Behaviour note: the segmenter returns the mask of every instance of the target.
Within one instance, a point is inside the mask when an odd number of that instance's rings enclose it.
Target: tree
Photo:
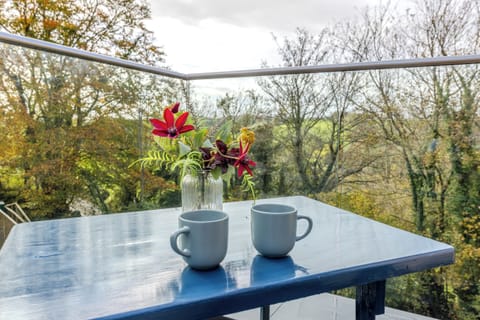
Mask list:
[[[269,109],[263,105],[262,97],[253,90],[251,89],[244,92],[234,93],[227,93],[222,97],[217,100],[217,108],[220,112],[219,116],[227,121],[232,122],[232,132],[238,132],[243,127],[253,126],[259,120],[268,116],[269,114]]]
[[[259,85],[265,93],[275,108],[275,114],[282,129],[278,131],[280,145],[292,155],[293,159],[285,159],[283,166],[288,166],[290,172],[296,172],[298,178],[293,180],[297,189],[307,193],[314,194],[331,191],[344,181],[348,177],[360,172],[373,161],[368,155],[350,162],[350,154],[358,153],[356,146],[363,136],[357,129],[361,123],[353,116],[349,116],[353,106],[351,101],[359,89],[357,82],[358,75],[354,74],[340,73],[322,77],[318,75],[307,74],[269,77],[258,81]],[[338,52],[328,46],[326,30],[318,36],[314,36],[304,30],[298,28],[294,39],[285,39],[284,44],[279,47],[279,53],[283,61],[283,66],[307,66],[318,65],[329,58],[336,57]],[[280,191],[286,182],[285,177],[279,177]]]
[[[385,71],[372,71],[367,73],[364,80],[365,94],[361,100],[357,101],[361,111],[369,115],[385,142],[403,161],[404,168],[410,187],[411,200],[417,232],[439,239],[455,243],[463,258],[456,265],[461,279],[449,279],[454,285],[462,310],[458,313],[462,319],[478,313],[478,267],[478,246],[470,241],[478,236],[478,153],[473,151],[475,144],[474,123],[478,113],[478,69],[473,67],[414,69],[407,72]],[[342,43],[353,60],[393,59],[403,57],[426,57],[444,55],[467,54],[478,51],[478,14],[478,4],[466,1],[458,2],[424,0],[399,19],[389,14],[388,8],[378,9],[365,13],[362,25],[350,25],[342,33],[344,37]],[[429,303],[416,307],[418,311],[440,318],[452,318],[452,300],[446,273],[442,268],[442,272],[425,272],[420,277],[420,299]],[[459,231],[467,246],[454,235]]]
[[[307,142],[307,136],[320,121],[326,110],[326,98],[319,89],[314,74],[302,74],[291,76],[275,76],[259,80],[258,84],[272,102],[276,109],[278,120],[287,128],[284,136],[286,147],[293,153],[296,170],[301,180],[305,185],[305,189],[312,189],[312,183],[308,176],[308,163],[306,146]],[[287,67],[292,66],[318,65],[324,58],[326,53],[322,49],[323,35],[316,37],[301,29],[297,29],[294,40],[286,39],[281,47],[277,42],[279,54],[283,61],[283,66]]]
[[[0,67],[3,71],[0,84],[3,92],[0,108],[3,115],[2,126],[16,130],[24,142],[16,150],[17,156],[11,158],[10,168],[19,168],[23,174],[24,192],[19,195],[37,218],[69,215],[69,204],[77,197],[87,197],[105,211],[110,211],[107,203],[118,188],[125,188],[121,176],[125,173],[112,171],[111,163],[117,162],[119,167],[127,168],[135,153],[136,134],[128,131],[129,127],[106,121],[106,119],[127,117],[134,118],[140,101],[162,101],[162,89],[166,84],[159,77],[147,76],[107,66],[5,45],[2,50]],[[153,44],[152,32],[145,28],[143,21],[149,17],[150,11],[145,2],[133,1],[23,1],[3,1],[0,11],[0,27],[10,32],[146,63],[158,64],[164,58],[161,49]],[[11,127],[12,119],[23,122],[23,127]],[[114,138],[121,131],[125,137],[131,137],[130,141]],[[131,158],[121,156],[127,149]],[[15,139],[8,139],[9,143],[16,144]]]
[[[0,0],[0,27],[6,31],[11,33],[53,42],[68,46],[150,64],[157,64],[163,61],[163,53],[161,49],[153,44],[153,32],[147,29],[144,23],[151,15],[150,9],[145,1],[124,0],[126,1],[104,0],[90,1],[86,0],[74,1],[70,0],[50,1],[24,0]]]

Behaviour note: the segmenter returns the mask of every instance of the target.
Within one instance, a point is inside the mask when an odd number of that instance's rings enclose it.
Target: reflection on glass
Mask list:
[[[287,256],[279,258],[267,258],[260,255],[256,255],[253,260],[250,273],[251,277],[250,281],[252,286],[261,285],[268,282],[294,279],[297,274],[308,274],[308,270],[302,266],[296,265],[291,257]]]
[[[180,281],[174,286],[172,286],[176,300],[180,300],[183,298],[191,298],[195,296],[208,296],[212,294],[221,295],[225,292],[235,287],[235,280],[227,273],[223,267],[219,266],[218,268],[207,271],[200,271],[187,267],[181,272]]]

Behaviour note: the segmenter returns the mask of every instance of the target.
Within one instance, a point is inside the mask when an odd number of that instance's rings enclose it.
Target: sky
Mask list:
[[[292,34],[298,26],[304,28],[313,33],[319,32],[323,27],[358,15],[365,6],[374,6],[380,4],[380,0],[215,0],[151,0],[152,18],[147,25],[150,30],[154,31],[157,45],[161,45],[166,53],[166,64],[173,70],[186,73],[216,71],[222,71],[260,68],[262,61],[267,61],[269,65],[276,65],[280,63],[277,53],[277,47],[272,34],[281,39]]]

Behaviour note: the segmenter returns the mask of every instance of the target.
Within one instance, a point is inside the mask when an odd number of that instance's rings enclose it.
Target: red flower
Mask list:
[[[188,111],[183,113],[175,120],[172,110],[170,108],[166,108],[163,115],[164,121],[157,119],[150,119],[151,124],[155,127],[152,131],[152,134],[163,137],[176,138],[180,134],[191,131],[195,129],[193,125],[184,125],[189,115]]]
[[[217,149],[217,151],[214,156],[214,160],[212,166],[213,169],[217,167],[221,167],[222,174],[225,174],[228,170],[229,165],[233,163],[235,161],[234,157],[237,155],[231,155],[231,154],[226,151],[228,151],[228,147],[227,146],[224,142],[220,140],[216,140],[215,144]]]
[[[175,114],[176,113],[179,111],[180,102],[177,102],[173,104],[168,107],[172,112],[173,113]]]
[[[256,164],[255,162],[249,159],[247,154],[249,147],[247,143],[247,148],[243,150],[243,146],[241,141],[240,144],[240,148],[239,153],[240,153],[235,163],[234,164],[235,167],[238,167],[238,177],[241,177],[245,169],[252,177],[253,175],[252,171],[250,167],[251,166],[253,167],[257,165]]]

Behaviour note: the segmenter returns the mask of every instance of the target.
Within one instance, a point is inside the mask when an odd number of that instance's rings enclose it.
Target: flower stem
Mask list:
[[[201,187],[200,185],[201,199],[201,205],[205,203],[205,185],[206,175],[209,173],[207,172],[202,170],[200,174],[201,175],[200,179]]]

